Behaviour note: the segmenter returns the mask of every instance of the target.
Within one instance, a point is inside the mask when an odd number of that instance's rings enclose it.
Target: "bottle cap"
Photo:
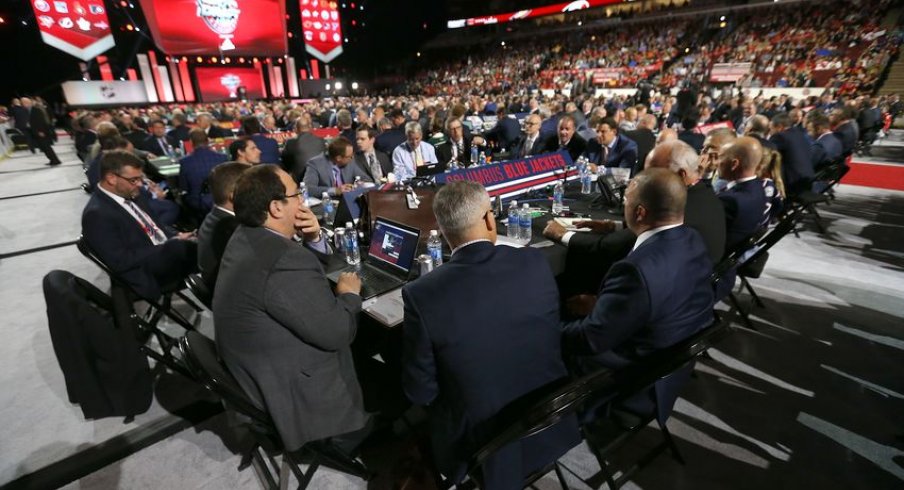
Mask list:
[[[346,228],[352,228],[353,226],[353,222],[346,222],[345,224]]]
[[[529,209],[529,205],[528,203],[524,203],[522,206],[523,209]]]
[[[438,236],[438,230],[430,230],[430,235],[431,237]]]

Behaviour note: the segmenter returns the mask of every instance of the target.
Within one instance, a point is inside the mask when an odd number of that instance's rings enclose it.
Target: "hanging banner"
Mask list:
[[[563,14],[602,6],[621,2],[624,0],[574,0],[566,2],[559,3],[500,14],[462,19],[456,19],[447,21],[447,27],[450,29],[474,26],[479,25],[485,25],[503,23],[558,14]]]
[[[103,0],[30,0],[43,41],[47,44],[82,60],[88,61],[115,46]]]
[[[467,180],[482,183],[491,197],[509,198],[532,190],[546,187],[563,178],[563,173],[567,171],[567,179],[571,180],[577,176],[577,170],[572,167],[573,162],[568,152],[561,150],[557,152],[538,155],[479,166],[456,170],[436,175],[435,180],[437,184],[445,184],[450,182]]]
[[[299,0],[302,26],[304,39],[307,52],[324,63],[328,63],[342,53],[342,40],[341,25],[337,3],[333,1],[315,0]]]

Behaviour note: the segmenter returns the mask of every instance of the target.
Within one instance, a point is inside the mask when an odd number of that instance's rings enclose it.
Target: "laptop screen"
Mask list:
[[[396,270],[406,273],[411,269],[415,256],[419,239],[419,230],[391,222],[377,216],[374,226],[369,251],[369,258],[377,262],[391,266]]]

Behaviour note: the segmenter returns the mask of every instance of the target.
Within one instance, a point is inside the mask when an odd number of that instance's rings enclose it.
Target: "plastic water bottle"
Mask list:
[[[303,182],[299,182],[299,187],[300,195],[305,206],[309,206],[309,193],[306,184]]]
[[[456,159],[452,158],[447,166],[446,172],[454,171],[459,169],[460,168]]]
[[[590,169],[588,164],[584,163],[584,164],[580,166],[579,172],[581,184],[581,194],[591,194],[592,190],[592,182]]]
[[[481,151],[479,154],[479,159],[478,163],[482,166],[487,164],[487,157],[485,153],[486,152]]]
[[[517,200],[512,200],[508,209],[508,213],[506,231],[507,236],[516,240],[520,239],[520,215]]]
[[[352,222],[346,222],[345,241],[345,245],[346,262],[351,265],[356,265],[360,264],[360,252],[358,246],[358,238],[357,233]]]
[[[479,156],[478,155],[478,149],[476,145],[472,145],[471,148],[470,155],[470,159],[471,165],[477,165]]]
[[[363,186],[365,184],[364,183],[360,176],[356,176],[354,180],[354,186],[355,188],[359,188]]]
[[[335,214],[335,207],[332,201],[327,192],[323,192],[322,196],[323,216],[322,216],[324,224],[330,224],[334,218]]]
[[[530,242],[532,238],[532,217],[529,205],[526,203],[522,205],[521,212],[519,216],[520,236],[521,241],[526,244]]]
[[[564,187],[561,181],[556,181],[553,190],[553,194],[552,213],[555,215],[559,215],[564,209]]]
[[[427,243],[427,250],[433,262],[433,269],[443,264],[442,243],[437,230],[431,230]]]

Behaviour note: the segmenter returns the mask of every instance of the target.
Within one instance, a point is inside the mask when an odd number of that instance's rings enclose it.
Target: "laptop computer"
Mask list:
[[[357,199],[360,196],[377,188],[375,187],[362,187],[343,193],[339,199],[339,203],[333,223],[333,227],[343,227],[348,222],[356,222],[360,216],[361,212]]]
[[[416,177],[425,177],[443,173],[447,168],[446,164],[440,163],[428,163],[420,166],[416,167],[415,171]]]
[[[375,220],[369,250],[358,272],[362,281],[361,298],[367,299],[380,295],[403,285],[407,282],[411,268],[414,264],[420,235],[419,229],[398,223],[378,216]],[[338,281],[339,275],[343,272],[356,271],[355,267],[350,266],[326,275],[333,285]]]

